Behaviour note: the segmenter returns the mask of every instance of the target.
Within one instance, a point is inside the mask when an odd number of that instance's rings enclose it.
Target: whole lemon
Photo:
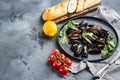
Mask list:
[[[55,22],[51,21],[48,21],[44,23],[43,27],[43,31],[45,34],[46,35],[50,37],[51,37],[55,36],[56,32],[57,34],[58,28]]]

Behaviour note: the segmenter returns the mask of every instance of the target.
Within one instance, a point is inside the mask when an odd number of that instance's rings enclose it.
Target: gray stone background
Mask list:
[[[59,74],[57,70],[53,69],[50,64],[47,63],[47,58],[53,48],[57,47],[55,41],[56,43],[56,36],[53,38],[49,38],[43,35],[42,30],[43,21],[41,19],[41,14],[44,9],[49,7],[53,5],[62,1],[64,0],[0,0],[0,80],[91,80],[92,75],[86,70],[83,71],[78,74],[74,74],[68,73],[67,76],[63,76]],[[119,7],[120,0],[102,0],[102,5],[104,4],[109,6],[113,8],[119,13],[120,13],[120,5]],[[58,25],[59,29],[63,23],[62,23]],[[92,14],[87,14],[90,15]]]

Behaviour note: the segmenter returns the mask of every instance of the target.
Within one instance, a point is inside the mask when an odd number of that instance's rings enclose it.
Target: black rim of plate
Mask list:
[[[108,28],[114,33],[115,37],[117,43],[114,51],[111,52],[111,54],[104,58],[100,57],[102,58],[94,59],[90,59],[86,58],[87,60],[91,62],[95,62],[103,60],[109,58],[116,50],[118,46],[119,40],[118,39],[118,35],[116,31],[113,27],[113,26],[110,25],[110,24],[103,20],[95,17],[87,16],[81,16],[83,17],[78,17],[70,19],[65,22],[65,24],[63,24],[63,25],[59,31],[58,33],[57,40],[58,45],[60,49],[61,50],[67,55],[75,59],[80,61],[84,59],[85,58],[79,57],[77,57],[73,55],[75,53],[70,53],[67,51],[65,49],[64,45],[60,43],[60,40],[59,33],[64,26],[65,25],[67,24],[69,20],[81,20],[86,19],[84,20],[88,19],[92,20],[96,20],[97,23],[97,21],[102,23],[106,25],[107,25]],[[71,50],[70,52],[72,52]],[[93,55],[93,54],[92,53],[92,55]],[[100,54],[99,53],[99,55],[100,55]],[[89,55],[88,56],[89,58]],[[94,56],[95,58],[95,55]]]

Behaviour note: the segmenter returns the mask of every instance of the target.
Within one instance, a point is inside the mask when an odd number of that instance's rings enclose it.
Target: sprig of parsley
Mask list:
[[[113,51],[115,49],[116,43],[112,41],[107,41],[105,45],[105,46],[101,52],[101,57],[105,57],[109,55],[111,51]]]
[[[82,37],[92,37],[93,35],[93,33],[89,32],[83,32],[82,35]]]
[[[109,40],[116,38],[115,37],[110,31],[109,34]]]
[[[66,33],[69,28],[73,28],[77,26],[75,25],[79,24],[73,20],[70,20],[64,27],[60,32],[59,35],[61,37],[60,42],[63,44],[68,44],[67,41],[66,36],[67,38],[67,34]]]

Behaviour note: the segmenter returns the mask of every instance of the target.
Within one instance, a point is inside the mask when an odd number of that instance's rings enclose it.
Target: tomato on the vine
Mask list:
[[[48,62],[51,63],[53,63],[56,59],[57,58],[53,55],[50,55],[48,58]]]
[[[69,70],[67,66],[62,66],[59,68],[59,72],[62,74],[67,74]]]
[[[57,60],[53,62],[53,66],[55,69],[59,69],[62,65],[62,62],[58,60]]]
[[[65,59],[65,64],[68,64],[66,65],[71,66],[72,64],[72,60],[71,60],[68,58]]]
[[[69,68],[72,64],[72,60],[66,57],[64,54],[60,53],[60,51],[56,48],[54,48],[51,52],[51,54],[48,58],[48,62],[52,64],[55,69],[59,70],[60,73],[64,75],[68,73],[69,69]]]
[[[61,60],[65,60],[65,58],[66,58],[64,54],[61,54],[59,55]]]
[[[52,55],[59,54],[60,54],[60,51],[58,49],[54,48],[51,52]]]

